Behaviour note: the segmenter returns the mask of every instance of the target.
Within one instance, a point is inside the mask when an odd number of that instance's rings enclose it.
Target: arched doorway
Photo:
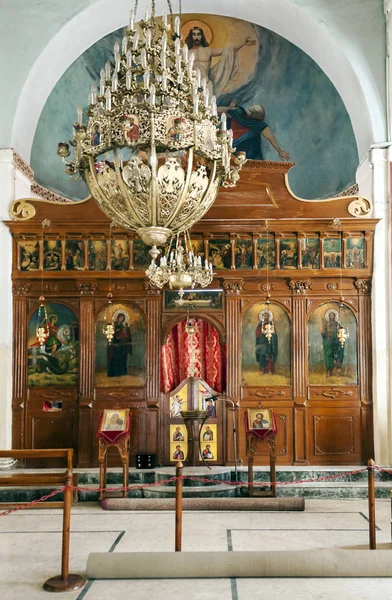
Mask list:
[[[220,402],[214,402],[209,398],[224,391],[226,386],[226,360],[225,346],[221,333],[209,320],[201,317],[193,317],[179,320],[167,332],[161,350],[161,391],[165,393],[164,409],[163,413],[164,431],[163,447],[165,464],[172,464],[177,460],[187,458],[187,433],[181,415],[181,410],[205,410],[210,413],[206,423],[200,431],[201,449],[211,464],[224,464],[225,460],[224,428],[225,414]],[[202,459],[198,460],[196,454],[193,464],[200,464]],[[191,322],[192,329],[188,328]]]

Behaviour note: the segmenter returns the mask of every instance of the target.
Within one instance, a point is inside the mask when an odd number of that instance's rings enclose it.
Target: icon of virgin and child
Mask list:
[[[127,366],[128,355],[132,355],[132,339],[131,332],[128,320],[128,316],[124,311],[120,311],[113,316],[114,333],[112,341],[107,345],[107,373],[108,377],[115,377],[128,375]]]
[[[228,120],[227,127],[233,131],[233,144],[237,152],[242,151],[246,153],[248,159],[263,160],[262,143],[262,138],[266,139],[276,151],[281,160],[290,160],[290,154],[281,148],[275,135],[266,122],[266,110],[262,105],[252,104],[247,107],[240,105],[234,97],[228,105],[220,105],[219,98],[225,90],[229,82],[235,79],[239,71],[238,54],[244,47],[256,45],[256,40],[249,36],[235,44],[229,44],[221,48],[215,48],[210,45],[212,38],[212,31],[206,23],[196,22],[190,28],[191,22],[187,22],[183,28],[183,36],[187,30],[185,42],[189,50],[189,55],[194,55],[194,70],[199,69],[202,80],[204,77],[211,98],[213,94],[218,100],[218,114],[226,113]],[[220,57],[213,65],[213,59]]]

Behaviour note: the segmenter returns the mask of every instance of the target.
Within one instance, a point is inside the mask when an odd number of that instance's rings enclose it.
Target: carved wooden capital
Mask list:
[[[242,279],[230,279],[232,280],[227,280],[223,281],[223,288],[225,291],[226,295],[230,295],[239,294],[242,290],[244,286],[244,280]]]
[[[143,284],[144,289],[147,295],[157,296],[161,295],[161,290],[158,288],[154,286],[148,281],[144,281]]]
[[[354,283],[355,286],[358,291],[358,292],[363,293],[365,294],[370,292],[371,290],[371,281],[365,280],[357,279]]]
[[[94,282],[76,282],[76,287],[80,294],[85,296],[89,295],[93,295],[98,288],[98,284]]]
[[[305,294],[306,290],[310,289],[311,291],[311,283],[309,279],[305,280],[296,280],[290,279],[288,283],[289,288],[291,289],[293,293],[298,294]]]
[[[24,282],[22,283],[18,282],[14,282],[12,286],[13,295],[16,296],[25,296],[30,289],[32,285],[28,282]]]

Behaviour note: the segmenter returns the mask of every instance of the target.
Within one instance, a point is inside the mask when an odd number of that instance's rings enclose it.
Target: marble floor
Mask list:
[[[366,548],[368,541],[367,502],[363,500],[316,500],[306,500],[306,512],[249,512],[245,513],[225,512],[185,512],[183,516],[183,551],[224,550],[288,550],[330,548]],[[189,600],[243,600],[248,599],[341,600],[392,599],[392,578],[308,579],[276,579],[133,580],[90,580],[82,591],[65,593],[64,597],[71,600],[115,600],[125,598],[132,600],[168,600],[185,598]],[[50,577],[59,574],[60,567],[62,512],[58,508],[20,511],[0,518],[0,599],[5,600],[37,600],[48,598],[49,594],[42,590],[42,584]],[[108,512],[87,503],[73,506],[71,520],[71,572],[83,574],[89,552],[148,551],[172,551],[174,547],[174,514],[167,512]],[[392,559],[390,500],[380,499],[377,503],[377,540],[380,548],[391,548]]]

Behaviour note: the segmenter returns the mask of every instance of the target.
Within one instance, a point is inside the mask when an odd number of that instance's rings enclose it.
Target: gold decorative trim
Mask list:
[[[14,150],[13,151],[13,163],[16,168],[20,171],[32,182],[34,182],[34,172],[28,163]]]
[[[348,205],[347,210],[352,216],[357,217],[364,217],[370,214],[373,209],[373,205],[371,201],[362,197],[359,197],[354,200]]]
[[[333,196],[331,197],[333,198],[337,198],[353,196],[358,196],[359,194],[359,187],[357,183],[355,183],[349,187]]]
[[[36,210],[34,206],[27,201],[31,199],[20,199],[15,201],[11,204],[10,211],[10,216],[15,220],[19,221],[23,221],[28,220],[34,217],[36,213]]]
[[[286,173],[293,167],[295,166],[295,162],[278,161],[274,161],[256,160],[248,159],[243,167],[244,170],[257,169],[265,171],[272,171]]]
[[[69,199],[54,192],[40,185],[35,182],[31,187],[31,192],[36,194],[42,198],[50,202],[57,203],[74,203],[74,201]]]

